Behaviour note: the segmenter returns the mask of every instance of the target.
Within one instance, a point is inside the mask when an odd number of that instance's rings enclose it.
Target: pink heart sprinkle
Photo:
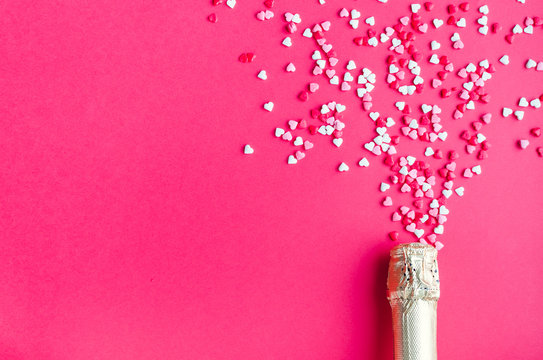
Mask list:
[[[314,144],[307,140],[304,143],[304,149],[307,150],[308,150],[314,147]]]
[[[433,79],[432,82],[432,87],[435,88],[436,88],[442,85],[442,84],[441,80],[437,79]]]
[[[297,160],[300,160],[304,158],[305,157],[305,153],[301,151],[297,150],[299,151],[296,151],[295,156]]]
[[[372,107],[373,106],[372,102],[363,102],[363,107],[365,111],[369,111]]]
[[[283,134],[282,138],[285,140],[290,141],[292,140],[292,134],[289,132],[285,132],[287,133]]]
[[[449,190],[451,190],[452,186],[453,186],[453,182],[452,181],[448,181],[444,183],[444,187]]]
[[[446,169],[450,171],[455,171],[456,167],[456,163],[455,162],[451,162],[446,165]]]
[[[315,68],[313,70],[313,75],[319,75],[323,73],[323,71],[319,66],[315,66]]]
[[[327,69],[329,70],[326,70],[326,75],[330,78],[332,78],[335,74],[335,70],[331,69]]]
[[[437,208],[429,210],[428,214],[434,217],[437,217],[438,213],[438,209]]]
[[[425,24],[419,26],[419,31],[423,33],[426,33],[428,29],[428,24],[425,23]]]
[[[492,114],[491,113],[488,113],[484,114],[481,118],[485,124],[489,124],[491,121]]]
[[[426,197],[428,198],[432,198],[434,197],[434,193],[433,189],[429,189],[425,194]]]
[[[388,196],[384,199],[383,204],[385,206],[392,206],[393,204],[391,197]]]
[[[392,216],[392,221],[400,221],[402,219],[401,215],[400,215],[396,212],[394,212]]]
[[[289,120],[288,123],[289,126],[291,130],[297,129],[296,128],[298,124],[298,122],[294,120]]]
[[[453,48],[456,49],[463,49],[464,47],[464,45],[462,41],[461,40],[457,40],[457,41],[453,43]]]
[[[543,61],[542,61],[538,63],[536,69],[538,71],[543,71]]]
[[[431,234],[427,236],[428,241],[433,244],[436,242],[436,236],[437,238],[436,234]]]
[[[463,113],[461,112],[457,109],[456,109],[453,115],[453,117],[456,121],[457,120],[463,117]]]
[[[468,168],[464,171],[463,175],[465,178],[469,178],[473,177],[473,175],[472,171]]]
[[[310,82],[309,87],[310,92],[314,93],[315,92],[319,89],[319,85],[316,83],[311,83]]]
[[[405,16],[406,17],[402,17],[400,20],[401,23],[405,26],[407,26],[409,23],[409,17]]]
[[[460,94],[460,98],[467,101],[468,100],[470,99],[470,95],[468,91],[464,89],[463,88]]]
[[[416,230],[416,226],[415,223],[412,223],[406,226],[406,230],[410,232],[414,232]]]
[[[401,213],[404,215],[408,213],[410,209],[408,208],[410,207],[405,206],[401,206],[400,209]]]
[[[468,154],[472,154],[476,149],[477,148],[473,145],[468,145],[470,144],[466,145],[466,151]]]
[[[467,78],[467,70],[464,68],[463,68],[458,71],[458,76],[460,76],[462,78]]]
[[[287,22],[291,22],[294,16],[292,13],[286,13],[285,16],[285,18]]]
[[[396,75],[397,78],[401,80],[403,80],[405,77],[405,72],[403,71],[399,71]]]
[[[329,62],[332,67],[336,65],[337,64],[339,60],[336,58],[332,57],[328,59]]]
[[[330,29],[331,23],[330,21],[326,21],[321,24],[321,25],[324,30],[327,31]]]
[[[415,212],[412,210],[407,213],[407,217],[411,219],[415,219]]]
[[[333,45],[327,44],[326,44],[322,46],[323,51],[326,53],[328,53],[330,50],[331,52],[332,46]]]
[[[261,21],[265,20],[265,12],[263,11],[261,11],[256,14],[257,19]]]
[[[446,71],[451,72],[454,70],[454,65],[451,63],[450,63],[446,65],[445,68]]]
[[[317,39],[317,42],[319,46],[323,46],[326,42],[326,39],[324,38],[319,38],[321,39]]]
[[[427,178],[427,183],[433,186],[435,185],[435,176],[431,176]]]

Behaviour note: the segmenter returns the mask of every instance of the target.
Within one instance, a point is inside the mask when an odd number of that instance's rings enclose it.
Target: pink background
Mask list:
[[[331,1],[324,7],[313,1],[276,1],[276,18],[262,24],[253,15],[264,8],[260,1],[239,0],[235,9],[213,7],[206,1],[27,1],[5,2],[0,6],[0,236],[0,359],[39,359],[390,359],[392,355],[391,321],[385,293],[388,252],[394,244],[385,235],[401,227],[389,220],[391,209],[380,206],[379,183],[389,175],[386,168],[360,147],[374,131],[354,94],[341,94],[319,79],[322,89],[304,104],[294,97],[308,81],[313,43],[296,33],[292,49],[281,48],[284,11],[299,12],[303,18],[302,30],[317,21],[334,20],[329,37],[343,62],[350,58],[375,70],[382,85],[385,71],[382,51],[356,48],[350,43],[356,32],[335,15],[340,7],[357,8],[366,16],[375,15],[379,30],[407,12],[408,2],[391,0],[387,6],[374,1]],[[524,122],[498,116],[501,106],[513,106],[520,96],[539,97],[541,74],[522,69],[527,57],[543,61],[541,28],[508,46],[501,35],[480,36],[472,25],[478,15],[473,10],[466,15],[470,26],[460,31],[466,45],[465,51],[452,53],[448,39],[451,27],[422,37],[438,40],[458,67],[488,57],[499,70],[488,85],[494,101],[474,111],[473,120],[483,112],[493,112],[493,122],[483,131],[493,145],[481,176],[455,183],[466,187],[464,198],[451,198],[440,260],[443,296],[439,303],[438,343],[440,359],[539,359],[543,357],[542,206],[543,163],[533,149],[517,150],[514,142],[541,121],[541,110],[527,110]],[[307,117],[309,109],[333,99],[347,105],[345,143],[339,150],[322,138],[315,138],[316,147],[296,166],[285,165],[292,146],[273,138],[273,129],[291,118]],[[500,21],[507,30],[526,15],[542,15],[542,2],[505,0],[490,2],[490,21]],[[373,92],[377,110],[394,114],[392,91],[382,86]],[[456,135],[470,120],[453,122],[446,116],[451,136],[442,148],[461,147]],[[246,50],[258,54],[254,64],[239,64],[237,57]],[[409,100],[413,105],[438,100],[433,91]],[[423,146],[403,140],[404,150],[421,157]],[[512,58],[507,70],[496,60],[506,52]],[[271,99],[277,106],[272,113],[263,112],[261,105]],[[282,68],[292,60],[299,71],[287,75]],[[373,164],[365,170],[355,165],[365,155]],[[335,168],[344,160],[352,170],[340,175]],[[255,78],[260,68],[269,70],[266,83]],[[241,154],[246,142],[256,149],[251,157]],[[216,25],[205,20],[212,11],[220,17]],[[458,166],[475,165],[474,159],[462,157]],[[442,105],[449,115],[455,101]],[[413,240],[400,229],[402,241]],[[445,19],[444,8],[435,11]]]

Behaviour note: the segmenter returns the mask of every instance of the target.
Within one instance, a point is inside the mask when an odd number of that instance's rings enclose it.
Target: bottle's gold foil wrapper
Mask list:
[[[392,311],[394,338],[394,360],[437,360],[436,328],[437,322],[437,302],[440,296],[439,275],[437,261],[437,250],[432,246],[419,243],[397,245],[391,250],[387,286],[387,297],[390,303]]]

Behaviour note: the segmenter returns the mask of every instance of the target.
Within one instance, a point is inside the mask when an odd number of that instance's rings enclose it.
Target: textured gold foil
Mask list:
[[[436,326],[437,322],[437,302],[440,296],[439,277],[437,261],[437,250],[432,246],[419,243],[399,244],[391,250],[387,286],[387,297],[392,309],[392,313],[394,337],[394,360],[437,360]]]

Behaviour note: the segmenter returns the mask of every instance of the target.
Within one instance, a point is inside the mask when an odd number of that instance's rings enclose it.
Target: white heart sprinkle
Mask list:
[[[274,103],[272,102],[268,102],[263,105],[264,109],[270,112],[272,111],[274,107]]]
[[[439,19],[433,19],[433,24],[436,29],[440,27],[444,24],[444,21]]]
[[[431,147],[427,147],[424,154],[426,156],[431,156],[435,154],[434,150]]]
[[[361,13],[358,10],[354,9],[351,12],[351,17],[352,19],[356,19],[360,18]]]
[[[245,144],[244,150],[244,154],[252,154],[254,153],[254,149],[248,144],[246,146]]]
[[[257,77],[261,79],[262,80],[267,80],[267,74],[265,70],[261,70],[258,74]]]
[[[380,186],[380,191],[383,192],[387,191],[390,187],[390,185],[384,182],[382,182]]]
[[[358,165],[362,167],[367,167],[369,166],[369,162],[366,158],[362,158],[359,162]]]
[[[507,55],[503,55],[499,60],[502,64],[507,65],[509,64],[510,60],[509,61],[509,56]]]
[[[349,166],[343,162],[339,165],[338,170],[341,172],[345,172],[349,170]]]
[[[292,39],[290,37],[286,37],[282,42],[282,46],[283,45],[287,47],[291,47],[292,45]]]
[[[312,31],[310,30],[312,29],[306,28],[303,33],[303,36],[309,38],[311,38],[313,35]]]
[[[537,66],[537,62],[532,59],[528,59],[528,60],[525,65],[526,69],[530,69],[535,67]]]
[[[294,155],[289,155],[287,162],[289,165],[292,164],[296,164],[298,161]]]

